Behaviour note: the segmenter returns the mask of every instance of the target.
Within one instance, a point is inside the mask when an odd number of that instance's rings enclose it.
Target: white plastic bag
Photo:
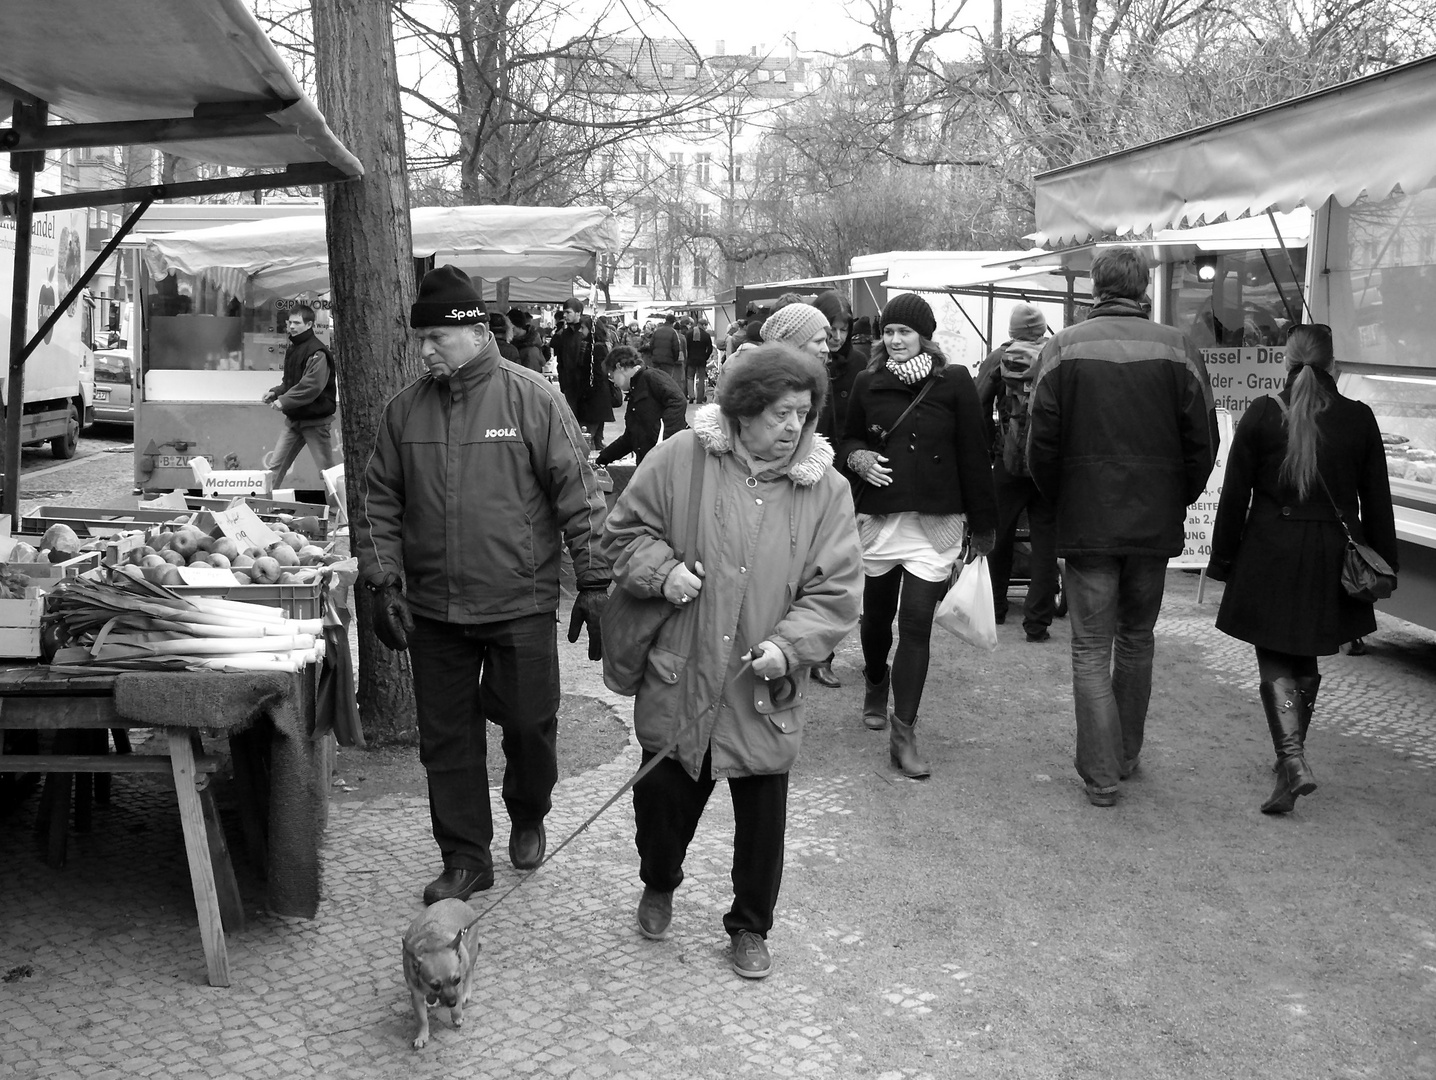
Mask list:
[[[993,596],[990,575],[985,557],[978,557],[963,567],[957,580],[940,603],[934,617],[936,623],[969,644],[987,651],[994,650],[998,644]]]

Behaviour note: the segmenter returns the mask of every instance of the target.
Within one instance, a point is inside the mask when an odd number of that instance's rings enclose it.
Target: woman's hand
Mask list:
[[[964,562],[969,563],[973,562],[976,558],[990,555],[995,546],[996,536],[995,529],[990,529],[980,532],[973,532],[969,538],[969,549]]]
[[[848,456],[847,463],[850,469],[867,483],[875,487],[887,486],[892,483],[892,470],[884,465],[889,459],[873,450],[855,450]]]
[[[771,641],[765,640],[754,647],[750,654],[752,666],[755,675],[764,679],[779,678],[786,674],[788,667],[787,660],[781,649]]]
[[[685,563],[679,562],[668,575],[662,587],[662,595],[671,603],[678,605],[688,604],[699,596],[703,583],[704,572],[701,562],[695,562],[695,571],[690,572]]]

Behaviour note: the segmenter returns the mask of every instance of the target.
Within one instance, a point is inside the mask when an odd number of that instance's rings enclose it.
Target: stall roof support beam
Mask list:
[[[0,129],[0,149],[15,152],[42,151],[102,146],[150,144],[275,134],[280,130],[269,114],[291,107],[294,101],[277,101],[227,103],[199,106],[191,117],[53,125],[27,128],[15,127]]]
[[[24,365],[21,357],[27,341],[28,314],[35,175],[39,163],[36,154],[24,153],[10,156],[11,168],[17,172],[17,192],[14,200],[15,236],[8,378],[5,395],[3,475],[4,485],[0,498],[0,511],[9,515],[12,522],[19,522],[20,470],[24,404]],[[45,126],[48,109],[44,102],[33,105],[16,100],[13,115],[14,128],[23,131]]]
[[[81,192],[57,196],[43,196],[34,200],[35,212],[51,212],[95,206],[115,205],[148,200],[158,201],[202,196],[310,186],[347,181],[351,178],[335,166],[322,162],[291,165],[282,172],[254,174],[178,183]],[[8,214],[11,196],[4,196],[0,201]]]

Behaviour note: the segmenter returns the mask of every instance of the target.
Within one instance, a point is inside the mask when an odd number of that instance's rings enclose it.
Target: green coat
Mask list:
[[[658,752],[684,728],[675,756],[695,779],[711,745],[714,778],[787,773],[799,752],[810,666],[826,659],[858,622],[862,582],[861,552],[848,484],[833,470],[831,445],[813,432],[814,416],[789,466],[753,477],[732,448],[737,433],[715,404],[697,410],[692,429],[658,445],[647,456],[607,519],[603,541],[616,585],[640,597],[658,596],[676,560],[667,539],[685,512],[695,439],[707,454],[696,556],[706,572],[699,599],[667,620],[649,657],[648,673],[636,696],[633,722],[641,746]],[[753,703],[758,681],[744,658],[754,645],[769,639],[784,652],[798,688],[794,706],[768,716]]]

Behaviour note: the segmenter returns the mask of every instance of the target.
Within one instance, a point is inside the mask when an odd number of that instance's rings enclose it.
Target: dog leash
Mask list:
[[[570,843],[586,830],[620,798],[646,776],[676,749],[680,742],[699,722],[696,716],[693,721],[681,728],[675,736],[648,761],[643,763],[625,783],[598,809],[583,822],[536,866],[529,870],[521,872],[519,879],[496,898],[465,926],[463,933],[467,933],[512,894],[525,884],[537,871],[550,862]],[[756,648],[744,656],[743,663],[748,665],[756,657],[752,654],[758,652]]]

